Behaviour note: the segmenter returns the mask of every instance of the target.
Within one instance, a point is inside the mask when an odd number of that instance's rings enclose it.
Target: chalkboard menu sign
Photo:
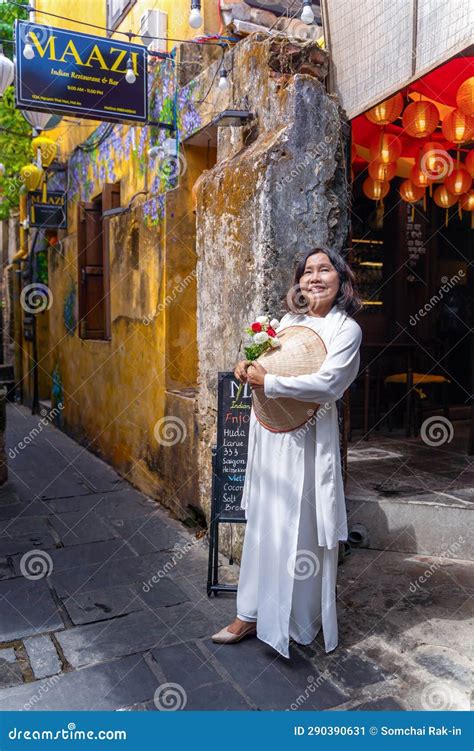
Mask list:
[[[251,387],[247,384],[243,384],[238,403],[236,399],[240,383],[232,373],[219,372],[218,377],[218,414],[216,460],[216,512],[221,520],[244,519],[244,512],[240,507],[246,467],[251,403]]]
[[[236,586],[221,584],[217,582],[219,524],[223,523],[246,522],[244,510],[240,508],[246,469],[251,403],[251,386],[243,383],[240,395],[237,401],[240,382],[235,377],[233,372],[218,372],[217,438],[217,443],[212,450],[213,479],[210,530],[208,593],[220,591],[236,591]]]

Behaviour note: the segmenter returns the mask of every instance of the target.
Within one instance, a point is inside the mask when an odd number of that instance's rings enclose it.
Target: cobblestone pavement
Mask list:
[[[470,665],[467,655],[469,618],[472,613],[473,563],[403,553],[356,549],[340,564],[338,579],[339,647],[329,655],[323,651],[321,633],[308,648],[292,644],[290,661],[259,640],[250,637],[235,645],[215,645],[209,637],[235,616],[235,593],[207,598],[207,538],[199,537],[134,488],[108,466],[51,424],[37,430],[40,418],[21,406],[8,404],[9,481],[0,491],[0,709],[5,710],[156,710],[165,705],[187,710],[382,709],[469,709]],[[237,581],[238,568],[221,557],[220,581]],[[27,435],[31,438],[25,448],[18,448]]]

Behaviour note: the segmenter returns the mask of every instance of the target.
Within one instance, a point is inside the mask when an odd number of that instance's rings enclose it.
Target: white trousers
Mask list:
[[[285,525],[269,525],[267,515],[271,509],[278,513],[278,503],[285,503],[285,498],[267,498],[260,496],[254,498],[248,509],[237,596],[237,617],[244,621],[257,621],[257,638],[259,623],[259,603],[271,593],[272,599],[270,612],[274,612],[274,624],[261,624],[264,633],[272,635],[271,639],[263,638],[285,657],[289,657],[288,644],[290,637],[300,644],[310,644],[323,626],[326,651],[330,651],[338,645],[338,633],[335,601],[338,558],[338,547],[327,549],[318,545],[314,482],[314,435],[305,445],[305,476],[301,501],[293,513],[299,512],[297,547],[292,556],[288,554],[288,531]],[[287,588],[262,579],[261,555],[272,558],[266,561],[266,570],[274,571],[273,578],[287,565],[288,560],[294,561],[293,585],[291,603],[282,602]],[[269,607],[265,601],[264,615],[269,620]],[[290,612],[289,619],[279,617],[281,612]],[[261,513],[264,508],[256,508],[261,504],[267,504],[267,513]]]

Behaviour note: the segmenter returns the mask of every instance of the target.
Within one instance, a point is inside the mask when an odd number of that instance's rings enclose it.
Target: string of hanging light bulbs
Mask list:
[[[131,44],[134,37],[140,37],[139,33],[121,31],[116,29],[112,29],[76,19],[45,11],[41,11],[46,15],[62,20],[87,26],[111,33],[115,33],[125,35]],[[191,6],[189,18],[189,24],[194,29],[201,28],[203,21],[201,10],[201,0],[191,0]],[[207,40],[206,37],[200,39],[188,40],[166,37],[149,37],[153,40],[159,41],[168,40],[182,43],[201,44],[205,43],[222,47],[223,43],[219,41]],[[314,13],[312,9],[312,0],[303,0],[302,6],[301,21],[307,24],[312,24],[314,20]],[[34,59],[35,53],[30,34],[28,31],[22,53],[26,60]],[[131,54],[129,53],[126,64],[125,81],[133,85],[136,81]],[[229,89],[228,72],[222,62],[219,74],[218,88],[222,91]],[[28,5],[24,5],[14,0],[7,0],[8,3],[30,13],[35,12],[35,7]],[[0,57],[4,58],[1,62],[7,69],[8,63],[0,48]],[[10,78],[13,71],[8,70],[8,78]],[[230,41],[227,37],[222,37],[223,40]],[[0,91],[0,95],[4,92]]]

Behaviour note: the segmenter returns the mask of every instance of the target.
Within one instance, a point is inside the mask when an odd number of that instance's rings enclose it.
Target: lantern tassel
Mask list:
[[[45,203],[47,202],[47,180],[46,173],[44,173],[43,181],[42,198],[42,202]]]
[[[414,204],[412,204],[411,207],[411,222],[413,225],[414,221],[414,212],[415,214]]]
[[[445,217],[445,227],[448,227],[448,208],[446,208]]]
[[[458,215],[461,222],[462,220],[462,212],[461,205],[458,201]]]
[[[426,190],[423,195],[423,209],[425,213],[426,211]]]

